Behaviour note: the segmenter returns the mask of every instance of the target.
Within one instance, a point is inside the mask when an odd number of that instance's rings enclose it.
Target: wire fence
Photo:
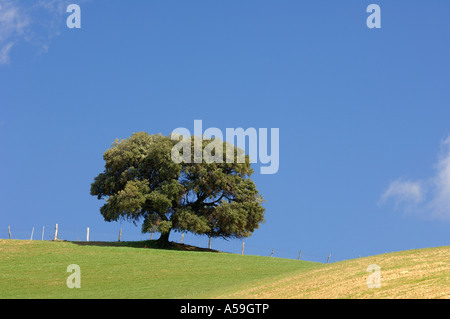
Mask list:
[[[139,241],[160,238],[157,233],[152,235],[133,232],[123,232],[118,228],[116,232],[108,231],[100,231],[96,229],[72,229],[59,225],[48,225],[40,227],[36,227],[28,229],[9,227],[1,227],[0,232],[0,239],[37,240],[41,240],[50,241],[55,239],[55,233],[58,240],[74,241],[107,242],[119,241],[119,235],[121,241]],[[298,250],[289,249],[275,246],[270,247],[258,245],[251,241],[250,243],[244,240],[227,241],[212,238],[212,249],[232,253],[248,255],[254,255],[312,261],[323,263],[331,263],[348,259],[331,250],[325,254],[312,253],[299,247]],[[208,248],[208,238],[204,237],[193,236],[186,235],[182,237],[182,233],[172,233],[170,239],[171,241],[199,247]],[[356,258],[361,256],[353,256]]]
[[[118,241],[119,231],[115,232],[107,231],[100,231],[90,228],[88,239],[87,228],[81,229],[69,229],[58,224],[57,236],[56,234],[58,240],[73,241]],[[56,225],[52,226],[44,226],[27,229],[21,228],[17,229],[11,226],[6,228],[4,226],[0,231],[0,239],[4,239],[33,240],[55,240]],[[133,233],[133,237],[126,233],[121,233],[121,241],[143,240],[150,239],[148,235],[137,236]]]

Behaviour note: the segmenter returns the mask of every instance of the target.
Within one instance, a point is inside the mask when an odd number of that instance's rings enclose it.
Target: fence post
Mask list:
[[[11,235],[10,226],[8,226],[9,239],[11,239]]]
[[[300,260],[302,251],[300,250],[298,258],[298,260]]]
[[[210,236],[209,239],[208,248],[211,249],[211,242],[212,236]]]
[[[182,233],[180,243],[183,244],[184,234],[185,233]]]
[[[327,265],[329,262],[329,260],[331,256],[331,253],[330,253],[327,259]]]
[[[272,257],[274,253],[274,249],[273,248],[270,256],[271,257]]]
[[[34,226],[32,229],[31,238],[30,236],[30,241],[33,240]]]
[[[87,236],[86,241],[89,242],[89,227],[87,227]]]
[[[122,241],[121,240],[122,229],[120,229],[119,233],[118,242]]]
[[[44,232],[45,226],[43,226],[42,235],[42,239],[40,240],[44,240]]]
[[[58,236],[58,224],[56,224],[55,229],[54,241],[56,241]]]
[[[242,242],[242,248],[241,255],[244,255],[244,250],[245,242]]]

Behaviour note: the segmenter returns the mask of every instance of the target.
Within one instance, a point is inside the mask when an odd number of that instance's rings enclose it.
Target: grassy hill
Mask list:
[[[0,298],[417,298],[450,298],[450,247],[434,248],[393,253],[330,264],[325,264],[294,260],[213,252],[184,245],[175,246],[172,250],[152,249],[154,242],[116,243],[85,243],[38,241],[0,240]],[[370,289],[366,286],[367,268],[371,263],[381,266],[382,288]],[[65,271],[70,264],[78,264],[81,269],[81,289],[69,289],[66,285],[67,277],[71,274]]]
[[[372,298],[385,299],[402,298],[411,299],[450,298],[450,247],[430,248],[397,252],[339,262],[315,268],[305,272],[300,271],[295,274],[290,274],[281,279],[275,280],[271,282],[248,287],[234,293],[221,295],[222,298],[266,298],[270,299],[279,298],[289,299],[294,298],[344,298],[359,299]],[[381,287],[368,289],[367,279],[370,274],[366,272],[368,266],[375,264],[380,267]]]
[[[190,246],[184,246],[188,251],[152,249],[144,248],[153,246],[154,242],[122,243],[91,243],[87,245],[83,243],[38,241],[0,240],[0,298],[209,298],[224,293],[234,292],[245,286],[263,283],[268,279],[280,278],[295,271],[308,271],[321,265],[316,263],[284,259],[200,251],[189,251]],[[66,271],[69,264],[79,264],[81,271],[81,289],[67,289],[66,280],[69,275]]]

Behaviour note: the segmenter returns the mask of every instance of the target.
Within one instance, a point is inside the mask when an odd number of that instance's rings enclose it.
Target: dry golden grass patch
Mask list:
[[[398,298],[450,298],[450,247],[431,248],[392,253],[334,263],[312,270],[296,274],[273,282],[254,286],[219,298],[231,298],[304,299],[311,298],[318,299],[355,298],[359,299],[366,298],[381,298],[385,299]],[[381,271],[381,288],[368,288],[367,279],[370,274],[367,270],[368,265],[377,264]]]

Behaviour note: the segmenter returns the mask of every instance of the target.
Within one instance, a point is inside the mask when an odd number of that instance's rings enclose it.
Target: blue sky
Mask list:
[[[121,227],[124,241],[148,238],[140,233],[140,225],[104,222],[99,212],[102,202],[89,195],[90,183],[103,169],[103,153],[116,138],[125,138],[138,131],[167,134],[179,126],[193,130],[194,120],[202,119],[204,128],[280,128],[280,170],[272,176],[255,173],[254,179],[266,202],[266,222],[245,243],[246,254],[268,255],[275,248],[274,257],[297,258],[300,248],[304,259],[324,262],[330,252],[333,261],[414,248],[449,245],[450,215],[450,59],[449,1],[431,1],[249,1],[56,1],[0,1],[0,238],[8,238],[7,227],[11,226],[13,237],[27,239],[35,227],[35,238],[40,238],[43,226],[48,240],[58,222],[62,239],[85,239],[86,227],[90,227],[91,240],[116,240]],[[81,6],[81,29],[68,29],[66,7],[71,2]],[[381,29],[368,29],[366,8],[372,2],[381,7]],[[240,253],[241,240],[213,240],[213,248]],[[208,238],[185,235],[184,243],[207,246]],[[172,233],[170,240],[179,241],[181,234]]]

